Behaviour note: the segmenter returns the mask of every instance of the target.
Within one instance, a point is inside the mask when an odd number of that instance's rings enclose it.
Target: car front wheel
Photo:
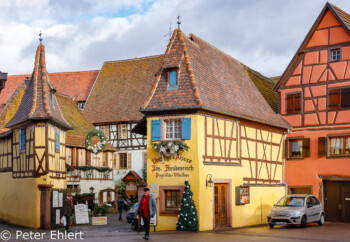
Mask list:
[[[274,228],[274,224],[269,224],[270,229],[271,228]]]
[[[300,225],[301,228],[305,228],[306,224],[306,217],[305,214],[302,218]]]
[[[318,222],[319,226],[322,226],[323,225],[325,220],[324,219],[324,214],[322,213],[320,217],[320,220]]]

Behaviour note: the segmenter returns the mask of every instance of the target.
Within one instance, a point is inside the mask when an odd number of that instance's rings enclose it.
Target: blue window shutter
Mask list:
[[[170,85],[172,86],[176,86],[177,84],[177,72],[175,71],[171,71],[170,74]]]
[[[157,141],[161,140],[161,120],[159,119],[157,120],[152,120],[152,141]]]
[[[182,140],[186,140],[191,139],[191,118],[182,118]]]
[[[60,150],[60,134],[58,129],[54,130],[56,131],[56,150]]]
[[[23,150],[25,149],[25,128],[22,128],[20,131],[20,149]]]

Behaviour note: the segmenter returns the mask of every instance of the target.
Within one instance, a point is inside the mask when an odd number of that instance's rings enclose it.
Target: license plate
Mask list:
[[[275,222],[276,225],[285,225],[287,223],[285,222]]]

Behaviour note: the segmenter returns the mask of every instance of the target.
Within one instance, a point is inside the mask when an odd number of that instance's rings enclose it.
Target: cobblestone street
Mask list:
[[[274,229],[270,229],[266,226],[237,229],[227,229],[216,231],[199,232],[195,233],[189,232],[178,232],[174,231],[150,232],[150,241],[212,241],[216,240],[227,241],[328,241],[349,241],[350,235],[350,224],[340,223],[327,223],[322,227],[312,224],[303,229],[298,227],[284,226],[277,227]],[[125,222],[121,222],[114,226],[112,224],[105,226],[78,226],[72,227],[72,231],[77,235],[76,238],[66,239],[61,239],[64,234],[64,229],[59,229],[61,238],[57,236],[58,232],[53,230],[54,237],[51,236],[50,231],[36,230],[8,225],[0,222],[0,234],[8,230],[11,234],[11,239],[7,241],[77,241],[81,240],[78,234],[81,234],[84,241],[142,241],[143,233],[137,233],[130,230],[130,225]],[[32,234],[32,238],[26,239],[23,236],[24,233]],[[34,233],[40,234],[44,234],[42,237],[34,239]],[[20,233],[21,236],[16,238]]]

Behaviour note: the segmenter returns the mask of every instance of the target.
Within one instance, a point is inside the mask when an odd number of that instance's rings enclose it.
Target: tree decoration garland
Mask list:
[[[179,141],[164,141],[162,142],[151,142],[150,144],[153,148],[157,150],[158,152],[159,157],[162,157],[162,162],[164,162],[164,157],[170,158],[171,157],[176,158],[178,153],[180,150],[184,150],[184,152],[188,151],[189,147],[190,148],[186,143]]]
[[[108,171],[109,172],[113,170],[111,169],[106,167],[102,167],[86,166],[74,166],[74,169],[83,171],[96,170],[100,172],[104,172]]]
[[[102,131],[94,129],[96,130],[93,130],[89,131],[85,139],[85,143],[86,149],[93,153],[94,154],[98,154],[101,152],[105,151],[107,142],[107,139],[105,135]],[[93,145],[91,144],[91,140],[93,136],[97,136],[100,140],[97,144]]]
[[[199,228],[197,211],[194,202],[192,198],[193,192],[192,194],[188,180],[186,180],[185,183],[185,188],[183,192],[183,197],[181,202],[181,206],[178,217],[179,217],[177,223],[176,229],[180,231],[198,231]]]

